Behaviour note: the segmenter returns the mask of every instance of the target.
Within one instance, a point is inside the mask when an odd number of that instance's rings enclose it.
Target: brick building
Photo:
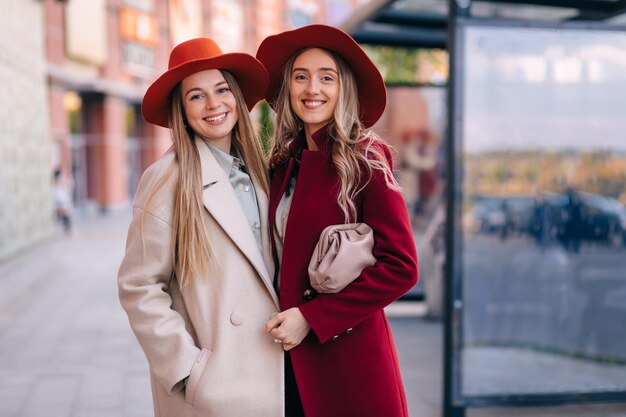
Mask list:
[[[334,21],[349,14],[362,0],[328,0],[324,1],[260,0],[247,1],[225,0],[44,0],[46,53],[51,113],[51,136],[53,148],[53,165],[73,174],[75,185],[75,199],[78,204],[93,204],[104,210],[126,205],[143,170],[167,149],[170,143],[167,130],[145,123],[140,115],[140,104],[145,89],[167,66],[168,54],[172,47],[190,37],[211,36],[226,51],[244,51],[254,53],[258,44],[268,35],[288,28],[316,22]],[[334,18],[326,19],[327,13]]]
[[[59,168],[71,181],[74,206],[79,210],[94,209],[105,211],[127,206],[142,172],[170,146],[169,131],[144,122],[141,116],[140,103],[147,86],[166,69],[169,51],[177,44],[192,37],[207,36],[214,38],[225,51],[246,51],[252,54],[265,36],[290,28],[312,23],[326,22],[337,25],[367,0],[27,0],[19,2],[0,0],[5,11],[0,17],[0,82],[8,88],[7,100],[0,104],[0,127],[1,141],[0,188],[3,203],[0,207],[0,260],[53,233],[52,173]]]
[[[0,260],[50,235],[53,226],[51,188],[52,183],[49,156],[48,106],[46,92],[43,34],[43,22],[41,18],[41,5],[35,1],[24,1],[0,0],[0,29],[0,82],[2,94],[0,107]]]

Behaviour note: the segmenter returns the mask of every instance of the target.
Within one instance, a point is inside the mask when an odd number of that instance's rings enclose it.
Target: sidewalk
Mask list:
[[[51,417],[147,417],[153,414],[145,359],[130,331],[127,320],[118,302],[115,275],[122,255],[128,216],[118,214],[110,217],[99,217],[86,221],[77,221],[72,236],[59,235],[6,264],[0,265],[0,281],[5,289],[0,308],[0,417]],[[5,291],[17,287],[20,291]]]
[[[0,281],[4,289],[0,296],[0,417],[147,417],[153,415],[146,361],[130,329],[125,315],[117,300],[116,271],[124,251],[124,241],[129,218],[127,211],[77,221],[72,236],[60,234],[6,262],[0,264]],[[424,318],[424,303],[395,303],[388,310],[397,343],[409,405],[412,417],[440,417],[442,396],[442,323]],[[558,416],[619,417],[626,416],[626,404],[545,408],[468,409],[468,417],[530,416],[539,417]]]

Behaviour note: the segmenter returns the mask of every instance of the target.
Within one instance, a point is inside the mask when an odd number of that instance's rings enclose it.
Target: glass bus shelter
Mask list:
[[[626,122],[622,105],[626,96],[626,0],[427,1],[399,0],[381,3],[379,8],[348,23],[348,28],[359,42],[403,47],[444,48],[449,52],[449,77],[447,81],[447,122],[445,248],[444,280],[445,296],[444,416],[461,417],[469,407],[512,405],[554,405],[570,403],[626,402],[626,150]]]

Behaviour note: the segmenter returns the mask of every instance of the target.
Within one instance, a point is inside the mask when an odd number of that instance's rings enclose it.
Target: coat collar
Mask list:
[[[278,205],[289,183],[291,177],[298,165],[301,157],[299,154],[303,151],[307,149],[306,139],[304,129],[301,129],[289,146],[288,151],[288,158],[279,163],[279,170],[275,169],[271,179],[271,192],[269,204],[269,221],[270,239],[273,239],[273,235],[275,224],[275,217]],[[330,151],[332,140],[328,132],[328,124],[312,134],[312,137],[318,147],[319,151],[311,151],[310,154],[314,154],[321,160],[326,160]]]
[[[239,157],[236,157],[231,154],[224,151],[217,146],[209,142],[204,142],[208,147],[215,158],[217,162],[224,171],[227,177],[229,177],[234,164],[235,165],[239,165],[240,161]]]
[[[203,191],[203,204],[212,217],[217,221],[229,237],[248,259],[262,279],[278,308],[278,299],[273,286],[273,264],[269,236],[267,230],[267,213],[268,197],[259,184],[258,180],[250,173],[251,178],[255,189],[261,222],[263,254],[259,252],[256,241],[248,223],[247,218],[223,169],[216,160],[206,143],[201,138],[196,138],[195,142],[200,156]]]
[[[312,134],[312,138],[316,144],[318,148],[318,152],[326,153],[330,152],[331,145],[332,143],[332,139],[329,134],[329,125],[324,126]],[[306,136],[303,128],[300,131],[289,147],[289,156],[295,156],[301,149],[307,149]]]

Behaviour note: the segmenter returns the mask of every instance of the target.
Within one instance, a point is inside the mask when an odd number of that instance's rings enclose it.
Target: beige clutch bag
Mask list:
[[[366,223],[353,223],[327,226],[322,232],[313,253],[308,269],[311,286],[319,293],[336,293],[340,291],[359,276],[364,268],[375,264],[376,260],[372,253],[374,242],[373,230]]]

